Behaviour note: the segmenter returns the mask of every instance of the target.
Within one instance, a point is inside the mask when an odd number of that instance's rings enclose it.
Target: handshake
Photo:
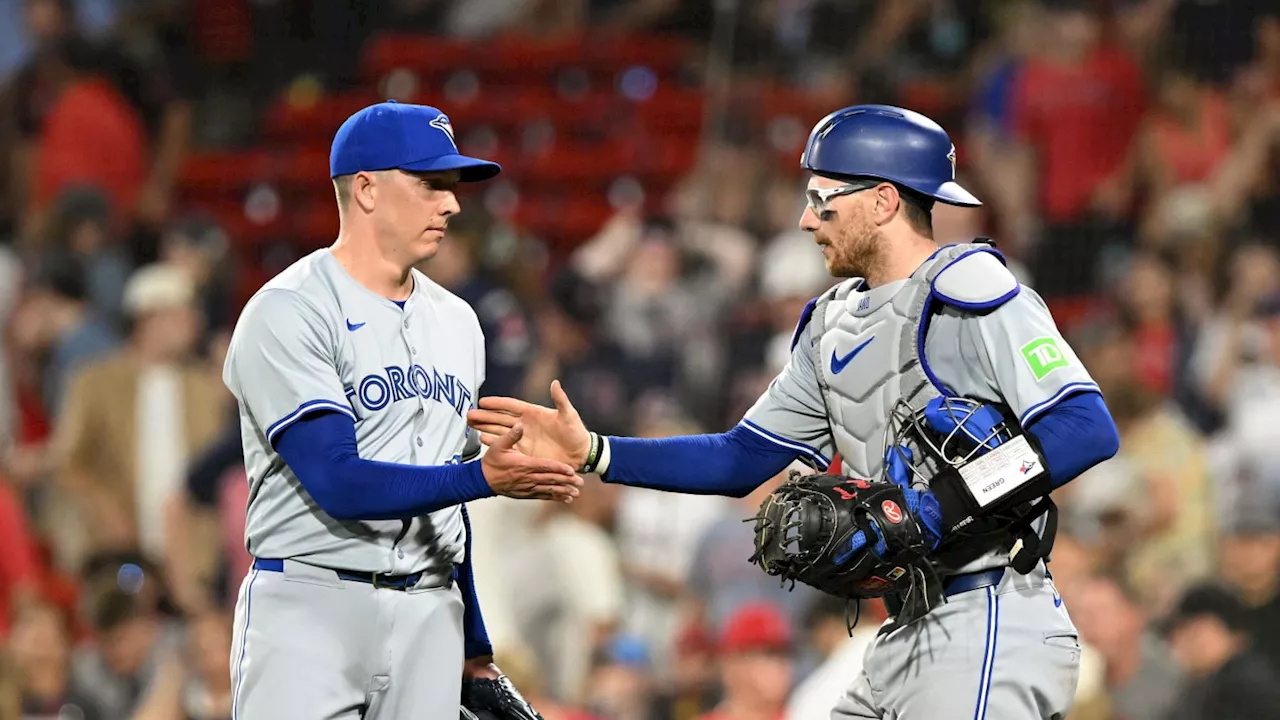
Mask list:
[[[468,412],[467,419],[470,430],[479,433],[480,442],[488,448],[480,462],[485,479],[495,493],[513,498],[551,500],[569,503],[578,496],[583,480],[578,474],[584,467],[591,444],[590,434],[558,381],[550,386],[554,409],[512,398],[498,397],[480,398],[477,408]]]

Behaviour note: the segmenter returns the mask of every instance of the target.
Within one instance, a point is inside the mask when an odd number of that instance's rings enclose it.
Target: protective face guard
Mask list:
[[[948,477],[947,487],[967,487],[966,494],[976,521],[954,528],[944,539],[938,553],[943,556],[970,541],[981,543],[1006,537],[1011,532],[1022,540],[1022,547],[1010,558],[1014,570],[1027,574],[1039,559],[1047,558],[1056,534],[1057,520],[1056,508],[1048,495],[1048,476],[1044,470],[1043,458],[1029,444],[1030,437],[1023,433],[1007,408],[998,407],[998,420],[993,423],[991,406],[969,398],[951,397],[942,399],[939,416],[953,426],[949,432],[936,431],[927,417],[927,409],[914,410],[901,399],[893,408],[886,432],[886,454],[899,453],[912,476],[911,483],[931,484],[945,508],[956,506],[946,503],[941,489],[929,482],[943,475]],[[990,492],[990,486],[983,487],[981,468],[990,468],[996,457],[1015,460],[1031,453],[1029,461],[1022,461],[1019,469],[999,473],[1002,477],[1023,478],[1022,482],[1005,483],[1009,490]],[[1032,525],[1042,515],[1046,520],[1042,534],[1037,534]],[[1033,493],[1017,495],[1019,486]],[[1016,499],[1001,501],[1001,492]],[[906,458],[903,448],[909,448],[913,456]]]
[[[901,452],[902,447],[910,448],[914,456],[912,461],[904,463],[914,475],[913,483],[925,483],[945,467],[959,468],[971,462],[981,455],[1010,440],[1018,434],[1006,416],[1002,415],[1002,420],[989,429],[975,427],[979,424],[969,422],[982,407],[983,403],[964,397],[949,397],[942,400],[942,413],[954,423],[954,429],[947,433],[941,433],[931,427],[923,409],[916,411],[904,400],[898,400],[891,412],[890,421],[886,429],[885,452]]]

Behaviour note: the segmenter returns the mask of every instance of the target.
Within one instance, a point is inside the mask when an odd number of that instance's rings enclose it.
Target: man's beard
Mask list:
[[[852,218],[842,229],[838,237],[831,239],[826,259],[828,271],[832,276],[841,278],[860,277],[866,278],[874,274],[883,263],[882,255],[884,244],[879,230],[863,217]]]

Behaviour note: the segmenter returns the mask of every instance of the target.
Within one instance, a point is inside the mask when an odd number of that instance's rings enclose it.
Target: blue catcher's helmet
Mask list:
[[[978,206],[983,204],[955,181],[955,148],[945,130],[927,116],[905,109],[884,105],[857,105],[838,110],[820,121],[810,133],[801,161],[802,167],[817,174],[840,177],[865,177],[888,181],[947,204],[962,206]]]

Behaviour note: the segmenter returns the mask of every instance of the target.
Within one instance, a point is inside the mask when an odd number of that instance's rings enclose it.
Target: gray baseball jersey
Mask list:
[[[289,425],[316,410],[338,411],[354,419],[359,452],[363,459],[421,465],[466,461],[480,452],[478,438],[466,427],[465,416],[485,375],[483,336],[475,313],[466,303],[414,270],[414,291],[402,307],[358,284],[325,248],[300,260],[265,285],[247,304],[235,328],[225,363],[223,379],[238,400],[250,493],[247,512],[246,545],[254,557],[288,558],[323,567],[395,574],[423,571],[444,578],[463,557],[465,529],[457,506],[405,521],[338,521],[322,512],[272,445]]]
[[[889,419],[884,403],[853,404],[843,412],[847,424],[862,424],[851,433],[849,427],[834,427],[831,408],[821,386],[815,348],[831,348],[821,355],[825,382],[840,389],[842,399],[866,399],[876,387],[890,385],[902,362],[899,324],[916,322],[919,318],[895,317],[894,300],[913,289],[907,279],[871,289],[862,288],[858,279],[845,282],[853,288],[842,302],[844,312],[836,343],[814,336],[813,325],[806,323],[799,332],[789,362],[745,416],[747,426],[776,443],[795,450],[812,463],[823,468],[838,451],[847,472],[870,478],[878,477],[883,467],[883,434]],[[1096,384],[1061,335],[1042,299],[1029,288],[1019,286],[1015,295],[988,311],[970,311],[947,304],[929,322],[924,344],[924,362],[934,381],[952,394],[1008,405],[1024,427],[1062,398],[1076,391],[1098,389]],[[959,262],[953,270],[970,271],[965,283],[981,282],[989,267],[961,268]]]

